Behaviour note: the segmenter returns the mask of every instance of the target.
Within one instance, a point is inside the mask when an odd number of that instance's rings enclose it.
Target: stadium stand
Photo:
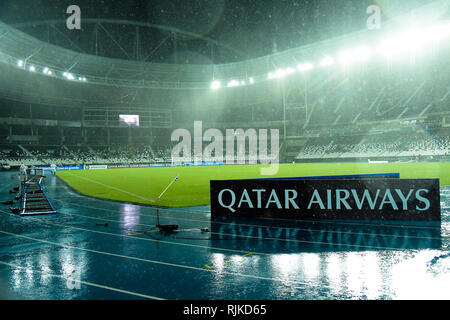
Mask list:
[[[400,134],[397,132],[364,136],[308,138],[306,144],[301,147],[291,147],[286,154],[296,152],[295,161],[352,160],[387,159],[394,160],[434,160],[447,159],[450,155],[450,135],[443,132],[431,135],[426,132]],[[88,164],[119,164],[142,163],[171,163],[171,146],[159,146],[153,150],[150,146],[84,146],[26,146],[25,152],[18,145],[0,145],[0,162],[9,164],[13,166],[18,166],[22,163],[29,165],[49,165],[53,163],[57,165]],[[248,150],[245,161],[249,161]]]

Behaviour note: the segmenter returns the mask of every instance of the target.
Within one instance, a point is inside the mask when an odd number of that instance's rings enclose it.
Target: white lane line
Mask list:
[[[158,261],[135,257],[117,254],[89,249],[58,243],[41,239],[34,238],[5,231],[1,230],[0,229],[0,233],[15,237],[31,240],[37,242],[49,244],[56,246],[61,247],[68,249],[79,250],[98,254],[110,256],[137,261],[166,266],[205,272],[216,273],[216,271],[203,268],[190,266]],[[220,271],[220,274],[225,274],[233,276],[237,276],[254,279],[272,281],[284,283],[288,283],[305,285],[306,284],[300,281],[282,279],[265,277],[234,272]],[[323,287],[323,285],[315,284],[308,283],[309,286]]]
[[[167,300],[162,298],[157,297],[129,291],[111,287],[98,284],[86,281],[80,280],[75,279],[70,277],[66,277],[59,275],[33,269],[25,268],[17,265],[2,261],[0,261],[0,264],[8,266],[13,268],[20,269],[24,272],[31,272],[40,274],[73,282],[85,285],[99,288],[117,292],[126,294],[140,297],[155,300]]]

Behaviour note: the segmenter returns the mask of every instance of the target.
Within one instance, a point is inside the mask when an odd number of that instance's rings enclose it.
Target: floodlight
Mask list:
[[[449,36],[450,34],[450,23],[445,23],[447,24],[442,24],[431,26],[428,28],[426,33],[427,35],[431,41],[439,41],[444,38]]]
[[[24,61],[22,60],[18,60],[17,63],[18,67],[23,67],[24,63]]]
[[[378,49],[378,52],[389,58],[391,58],[400,51],[401,51],[401,42],[396,39],[392,38],[383,42]]]
[[[232,80],[228,82],[227,86],[230,87],[234,87],[239,86],[239,81],[235,80]]]
[[[339,61],[342,65],[347,66],[349,64],[350,64],[353,59],[353,55],[348,51],[342,51],[339,56]]]
[[[369,47],[365,46],[361,46],[355,50],[355,56],[357,60],[361,61],[365,61],[371,57],[371,51]]]
[[[285,70],[281,69],[278,69],[276,72],[275,77],[278,78],[284,77],[286,74]]]
[[[249,78],[249,83],[252,84],[254,83],[254,78],[252,77]]]
[[[415,28],[411,28],[407,30],[401,35],[400,41],[400,45],[401,43],[402,47],[411,52],[416,53],[425,43],[430,37],[429,35],[425,33],[422,29]]]
[[[211,84],[211,89],[215,90],[220,88],[221,86],[221,85],[220,81],[215,80],[215,82],[214,80]]]
[[[286,67],[285,74],[289,74],[287,75],[294,73],[295,71],[296,70],[290,67],[288,67],[287,69]]]
[[[305,63],[297,65],[297,69],[301,72],[303,72],[313,69],[314,67],[312,63],[306,62],[308,63]]]
[[[328,56],[323,59],[322,60],[320,64],[323,67],[327,67],[333,65],[334,61],[331,57]]]
[[[306,63],[304,63],[303,66],[303,71],[306,71],[311,70],[315,67],[314,66],[312,63],[308,62]]]
[[[34,66],[30,66],[29,69],[30,71],[34,72],[36,70]]]

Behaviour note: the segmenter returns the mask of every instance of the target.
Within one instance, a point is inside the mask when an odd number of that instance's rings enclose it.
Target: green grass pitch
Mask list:
[[[264,176],[260,175],[260,169],[269,165],[226,165],[222,166],[170,167],[135,168],[99,170],[59,171],[57,175],[78,192],[92,197],[136,203],[174,207],[205,205],[210,204],[209,187],[209,181],[213,180],[309,176],[391,173],[400,173],[400,178],[440,178],[440,185],[450,185],[450,162],[424,162],[418,163],[413,162],[409,163],[400,163],[378,164],[358,163],[280,164],[278,174],[271,176]],[[178,174],[179,178],[158,201],[158,197],[165,188]]]

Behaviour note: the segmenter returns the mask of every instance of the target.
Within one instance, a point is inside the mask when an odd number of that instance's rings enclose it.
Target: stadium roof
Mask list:
[[[202,65],[190,64],[165,64],[159,63],[121,60],[80,53],[53,45],[39,40],[4,23],[0,23],[0,61],[16,68],[31,72],[38,72],[43,76],[62,79],[66,81],[75,81],[119,87],[165,89],[209,89],[220,82],[222,86],[230,85],[250,85],[262,81],[267,81],[267,75],[282,68],[295,67],[313,59],[319,61],[341,49],[350,46],[356,46],[378,41],[386,34],[390,34],[403,25],[410,23],[411,17],[415,17],[414,23],[420,23],[421,18],[426,25],[443,17],[448,11],[450,0],[440,0],[415,10],[384,25],[380,32],[365,30],[340,37],[288,50],[258,58],[238,62],[219,64]]]

